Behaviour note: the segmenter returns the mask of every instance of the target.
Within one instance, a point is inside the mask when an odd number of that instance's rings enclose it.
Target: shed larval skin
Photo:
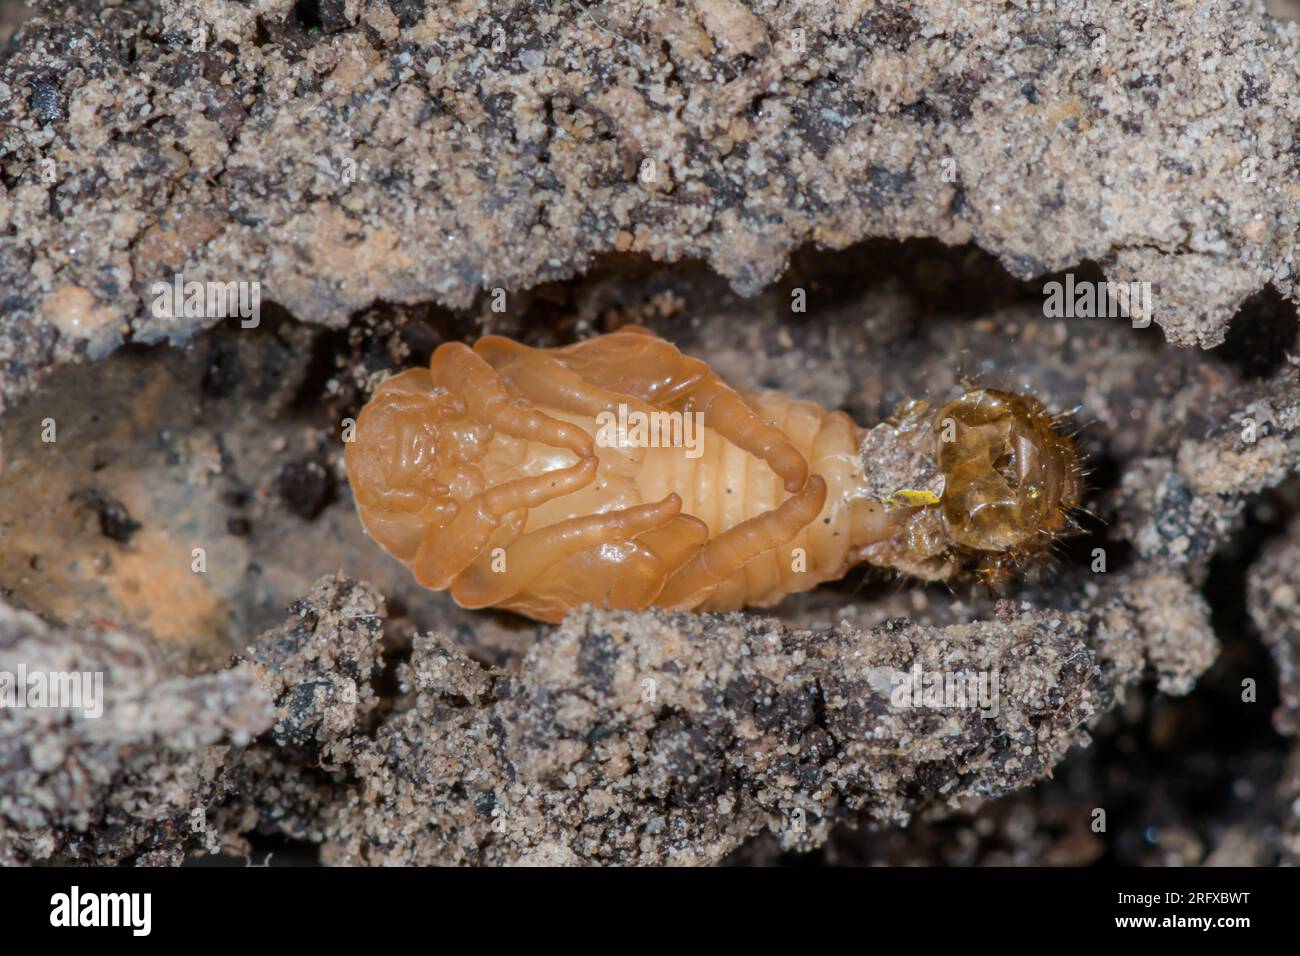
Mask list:
[[[773,393],[742,396],[707,367],[643,328],[630,327],[559,349],[533,349],[497,335],[438,347],[427,369],[407,370],[381,383],[359,417],[344,460],[366,531],[431,589],[446,589],[464,607],[498,606],[552,623],[582,604],[621,609],[734,610],[746,605],[764,606],[841,575],[858,560],[889,561],[923,577],[949,574],[955,552],[939,507],[893,507],[867,496],[858,449],[863,433],[845,414]],[[672,422],[679,427],[649,434],[614,428],[610,421]],[[915,441],[933,441],[928,423],[915,431]],[[992,460],[978,474],[986,494]],[[1018,488],[1002,486],[1014,512]],[[918,533],[931,553],[915,554]],[[690,424],[704,424],[688,447]],[[1007,474],[1006,454],[999,454],[999,475]],[[1025,502],[1042,509],[1041,492]],[[997,550],[1008,551],[1005,528]]]

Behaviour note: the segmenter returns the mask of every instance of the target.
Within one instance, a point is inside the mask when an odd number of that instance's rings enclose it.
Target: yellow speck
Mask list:
[[[940,498],[932,492],[924,490],[901,489],[894,492],[889,499],[889,503],[898,505],[914,507],[921,507],[940,503]]]

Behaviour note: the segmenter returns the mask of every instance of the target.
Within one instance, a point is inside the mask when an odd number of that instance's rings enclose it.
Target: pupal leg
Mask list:
[[[702,521],[689,515],[679,514],[668,523],[639,535],[631,541],[590,547],[561,559],[521,591],[502,603],[503,607],[543,620],[558,622],[568,611],[583,605],[641,611],[651,605],[671,575],[695,555],[708,537],[708,528]]]
[[[691,561],[674,574],[656,600],[655,604],[672,609],[690,609],[699,605],[720,585],[740,570],[757,555],[791,541],[821,512],[827,493],[825,481],[817,474],[808,478],[803,490],[787,499],[775,508],[736,525],[706,543]]]
[[[526,406],[512,403],[501,378],[492,366],[473,350],[461,343],[446,343],[436,350],[431,361],[431,370],[434,378],[461,398],[472,416],[487,422],[497,429],[512,436],[563,447],[584,458],[594,456],[594,450],[590,436],[580,428],[558,420]]]
[[[589,435],[581,429],[535,410],[512,403],[498,376],[487,363],[464,344],[448,343],[435,352],[430,366],[435,380],[453,387],[473,417],[491,424],[494,429],[513,437],[555,445],[573,452],[579,460],[571,466],[492,486],[460,505],[450,523],[428,528],[411,565],[418,581],[430,589],[444,589],[481,555],[504,516],[516,510],[532,508],[552,499],[576,492],[594,480],[599,464]]]
[[[684,355],[671,344],[640,328],[597,337],[553,352],[558,361],[575,373],[579,379],[597,388],[625,392],[653,406],[688,412],[702,412],[707,426],[738,447],[767,463],[782,480],[786,490],[793,493],[803,488],[809,471],[804,458],[782,430],[763,421],[743,398],[700,361]]]
[[[655,554],[662,566],[665,575],[663,583],[694,557],[708,539],[709,529],[703,522],[691,515],[679,515],[669,523],[640,535],[636,538],[636,543],[646,548]]]
[[[571,414],[595,417],[598,413],[616,409],[619,403],[626,403],[630,409],[649,414],[655,410],[653,406],[629,393],[601,387],[584,379],[545,350],[532,348],[502,336],[484,336],[475,343],[474,351],[485,359],[517,394],[526,395],[533,404],[548,406]]]
[[[472,608],[498,604],[522,591],[550,568],[577,552],[605,545],[618,545],[670,522],[680,514],[681,498],[673,493],[658,502],[605,513],[572,518],[537,530],[519,538],[504,549],[502,570],[493,570],[494,558],[484,554],[468,567],[451,585],[452,597],[462,606]],[[618,575],[622,569],[616,564],[607,568],[607,574]]]

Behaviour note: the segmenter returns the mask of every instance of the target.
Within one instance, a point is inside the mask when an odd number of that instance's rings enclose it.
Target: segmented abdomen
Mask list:
[[[674,492],[682,498],[682,513],[696,517],[708,526],[710,539],[746,520],[773,509],[790,496],[778,475],[766,464],[706,427],[701,438],[699,457],[689,457],[684,447],[596,447],[600,463],[596,480],[585,489],[530,510],[523,532],[533,531],[566,519],[654,502]],[[769,606],[792,592],[806,590],[843,575],[850,562],[853,476],[859,474],[856,425],[843,412],[829,412],[815,403],[787,399],[775,392],[744,396],[766,421],[782,429],[809,463],[809,474],[820,474],[828,483],[827,499],[821,513],[787,544],[764,552],[728,580],[700,606],[701,610],[735,610],[745,606]],[[533,474],[572,465],[576,459],[570,453],[535,443],[521,444],[499,462],[509,466],[501,475],[488,474],[489,484],[507,475]],[[547,414],[581,427],[595,438],[599,429],[594,418],[564,414],[551,407],[539,406]]]
[[[734,610],[746,605],[763,606],[774,604],[789,592],[805,590],[844,574],[850,549],[850,479],[859,467],[856,451],[856,427],[844,412],[829,412],[814,403],[789,400],[774,392],[745,396],[766,421],[782,429],[809,463],[810,474],[821,474],[829,486],[824,510],[789,543],[763,553],[725,582],[700,608],[706,610]],[[682,510],[707,524],[712,538],[743,521],[773,509],[789,496],[780,479],[767,464],[710,431],[706,431],[699,458],[689,458],[678,448],[647,449],[637,479],[643,501],[655,501],[674,491],[683,498]]]

